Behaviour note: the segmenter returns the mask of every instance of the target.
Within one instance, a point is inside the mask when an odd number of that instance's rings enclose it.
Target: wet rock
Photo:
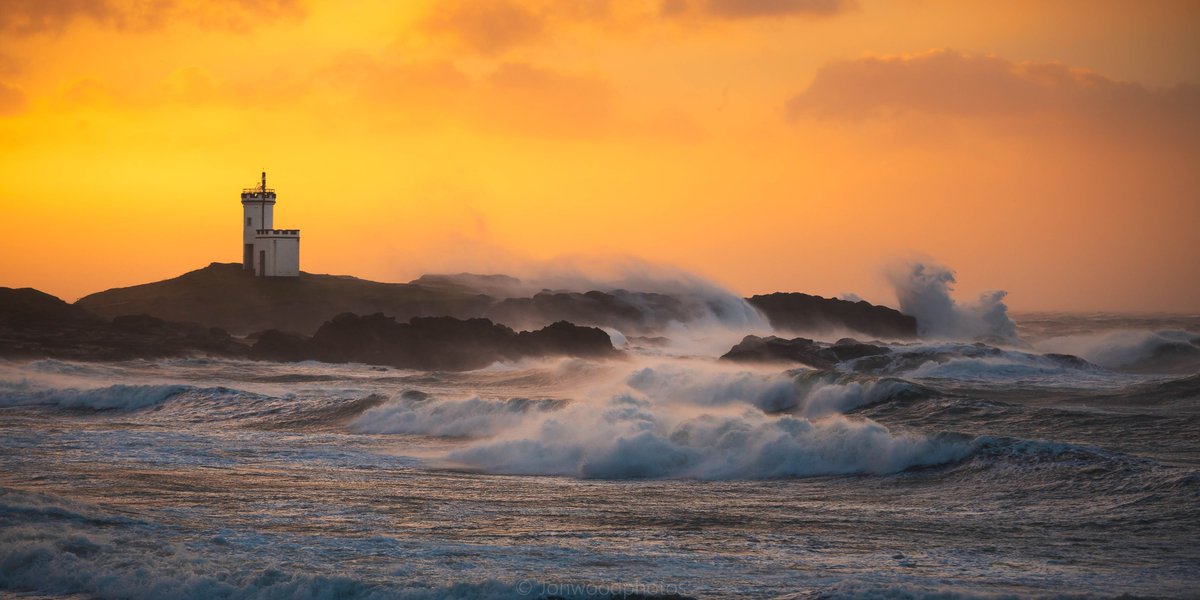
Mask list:
[[[773,336],[763,337],[748,335],[720,359],[738,362],[791,362],[804,364],[816,368],[826,369],[831,368],[839,362],[837,355],[830,349],[822,346],[811,339],[803,338],[786,339]]]
[[[0,356],[16,358],[25,357],[42,357],[85,360],[116,360],[208,354],[227,356],[245,356],[249,349],[222,330],[189,323],[175,323],[145,315],[125,315],[109,320],[96,316],[77,306],[70,305],[55,297],[33,289],[0,288]]]
[[[850,338],[844,338],[837,341],[830,349],[840,362],[858,359],[871,356],[876,356],[885,355],[891,353],[890,349],[884,346],[874,344],[859,342]]]
[[[528,357],[559,356],[604,357],[618,355],[607,333],[599,329],[558,322],[536,331],[518,332],[486,319],[458,319],[451,317],[418,317],[403,323],[380,313],[362,316],[349,313],[338,316],[321,326],[311,338],[276,332],[265,332],[251,351],[256,358],[291,361],[311,359],[329,362],[352,362],[427,370],[467,370],[480,368],[500,360],[515,360]]]
[[[884,306],[873,305],[865,301],[854,302],[799,293],[774,293],[750,297],[746,300],[765,315],[774,329],[782,331],[816,333],[852,330],[880,339],[914,339],[918,336],[916,319]]]

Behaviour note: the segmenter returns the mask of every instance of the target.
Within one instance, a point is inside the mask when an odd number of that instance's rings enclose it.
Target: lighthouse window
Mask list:
[[[246,225],[249,226],[251,225],[251,218],[249,217],[247,217],[246,221]]]

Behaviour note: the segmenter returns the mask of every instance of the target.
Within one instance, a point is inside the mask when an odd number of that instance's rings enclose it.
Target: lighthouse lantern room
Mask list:
[[[264,170],[259,186],[242,190],[241,201],[243,208],[243,268],[261,277],[299,277],[299,244],[300,238],[298,229],[275,229],[273,221],[273,212],[276,201],[276,191],[268,188]]]

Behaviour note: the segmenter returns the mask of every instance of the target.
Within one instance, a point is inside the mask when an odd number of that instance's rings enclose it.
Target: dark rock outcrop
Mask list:
[[[98,319],[83,308],[69,304],[56,297],[32,288],[0,288],[0,325],[30,325],[46,323],[93,321]]]
[[[312,353],[309,348],[309,338],[298,334],[276,330],[266,330],[255,335],[256,340],[252,349],[252,354],[257,358],[287,362],[295,362],[309,359]]]
[[[321,326],[311,338],[275,331],[263,332],[252,350],[253,356],[264,359],[290,361],[311,359],[329,362],[354,362],[426,370],[467,370],[480,368],[499,360],[514,360],[528,357],[555,356],[605,357],[617,355],[608,335],[599,329],[558,322],[539,330],[518,333],[509,328],[486,319],[458,319],[451,317],[419,317],[403,322],[379,313],[363,316],[347,313],[338,316]]]
[[[790,362],[801,363],[816,368],[831,369],[839,361],[833,352],[810,339],[805,338],[785,339],[773,336],[763,337],[748,335],[739,343],[731,348],[721,359],[738,362]]]
[[[614,328],[629,336],[657,336],[673,324],[720,321],[734,324],[745,323],[755,309],[764,313],[776,330],[818,334],[849,330],[880,339],[908,339],[916,336],[916,320],[885,307],[794,293],[778,293],[746,299],[751,307],[727,295],[646,292],[621,289],[584,291],[531,289],[531,285],[506,275],[425,275],[409,283],[382,283],[351,277],[302,273],[297,278],[257,278],[243,270],[240,264],[215,263],[172,279],[96,293],[80,299],[75,305],[103,318],[142,313],[168,321],[198,323],[243,335],[266,328],[312,335],[324,323],[343,313],[392,315],[402,322],[415,317],[451,316],[460,319],[483,318],[517,329],[531,330],[562,320],[585,326]]]
[[[585,292],[559,292],[543,291],[526,298],[508,298],[498,302],[486,311],[487,318],[516,327],[532,327],[551,322],[564,321],[596,327],[612,327],[632,334],[657,332],[670,322],[687,323],[705,318],[709,309],[702,302],[659,293],[618,290],[607,292],[593,290]]]
[[[850,330],[881,339],[915,339],[917,335],[917,320],[888,307],[873,305],[865,301],[854,302],[799,293],[774,293],[750,297],[746,300],[765,315],[773,328],[777,330],[815,334]]]
[[[866,357],[888,355],[892,351],[886,347],[858,342],[847,338],[831,345],[822,343],[806,338],[785,339],[773,336],[763,337],[748,335],[720,359],[738,362],[775,362],[798,363],[820,369],[829,369],[842,362]]]
[[[843,338],[834,343],[829,349],[837,358],[839,362],[854,360],[870,356],[877,356],[889,354],[892,351],[887,347],[875,344],[860,342],[851,338]]]
[[[537,291],[517,278],[501,274],[489,274],[460,273],[456,274],[425,274],[409,283],[429,289],[450,289],[469,294],[481,294],[497,298],[522,297]]]
[[[804,338],[785,339],[776,337],[759,337],[751,335],[746,337],[720,358],[727,361],[800,364],[822,372],[833,370],[842,374],[885,376],[907,373],[956,361],[974,361],[999,357],[1014,353],[1024,355],[1024,360],[1035,361],[1049,368],[1061,367],[1083,371],[1095,370],[1100,368],[1079,357],[1063,354],[1031,354],[997,348],[981,343],[947,343],[931,346],[918,343],[894,343],[886,346],[881,343],[866,343],[845,337],[832,344]]]
[[[517,332],[486,319],[459,319],[451,317],[417,317],[403,323],[380,313],[368,315],[342,314],[323,324],[312,337],[271,329],[253,335],[253,347],[220,329],[194,324],[172,322],[148,315],[124,315],[108,320],[36,290],[0,288],[0,358],[53,358],[83,360],[113,360],[198,355],[254,358],[285,361],[318,360],[330,362],[353,362],[432,370],[465,370],[483,367],[496,361],[545,356],[607,357],[619,355],[604,330],[558,322],[536,331]]]
[[[79,307],[68,304],[55,297],[33,289],[0,288],[0,356],[12,358],[50,358],[92,360],[115,360],[207,354],[230,356],[245,356],[249,349],[222,330],[189,323],[173,323],[145,315],[128,315],[109,320],[98,317]]]
[[[610,337],[603,330],[593,327],[581,327],[565,321],[558,321],[538,330],[518,332],[515,347],[518,352],[526,356],[541,356],[564,355],[582,357],[607,356],[615,353]]]
[[[342,313],[370,314],[380,312],[406,320],[415,316],[454,316],[464,318],[478,316],[495,301],[489,297],[457,286],[381,283],[351,277],[303,273],[297,278],[258,278],[243,270],[240,264],[213,263],[207,267],[167,280],[123,288],[112,289],[83,297],[75,305],[96,315],[107,318],[131,314],[147,314],[169,321],[201,323],[242,335],[268,328],[310,334],[325,322]]]

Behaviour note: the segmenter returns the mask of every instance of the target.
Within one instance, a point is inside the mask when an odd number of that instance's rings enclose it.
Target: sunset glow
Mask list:
[[[214,261],[239,262],[238,193],[267,169],[290,223],[304,227],[303,270],[401,282],[431,271],[526,272],[547,261],[637,258],[686,269],[744,294],[791,289],[830,296],[851,292],[880,303],[895,303],[882,272],[890,262],[918,252],[956,268],[962,294],[1004,288],[1014,309],[1193,311],[1200,308],[1200,4],[1193,2],[1031,2],[680,0],[634,2],[572,1],[236,2],[110,0],[91,2],[0,2],[0,285],[34,287],[71,300],[94,291],[171,277]]]

